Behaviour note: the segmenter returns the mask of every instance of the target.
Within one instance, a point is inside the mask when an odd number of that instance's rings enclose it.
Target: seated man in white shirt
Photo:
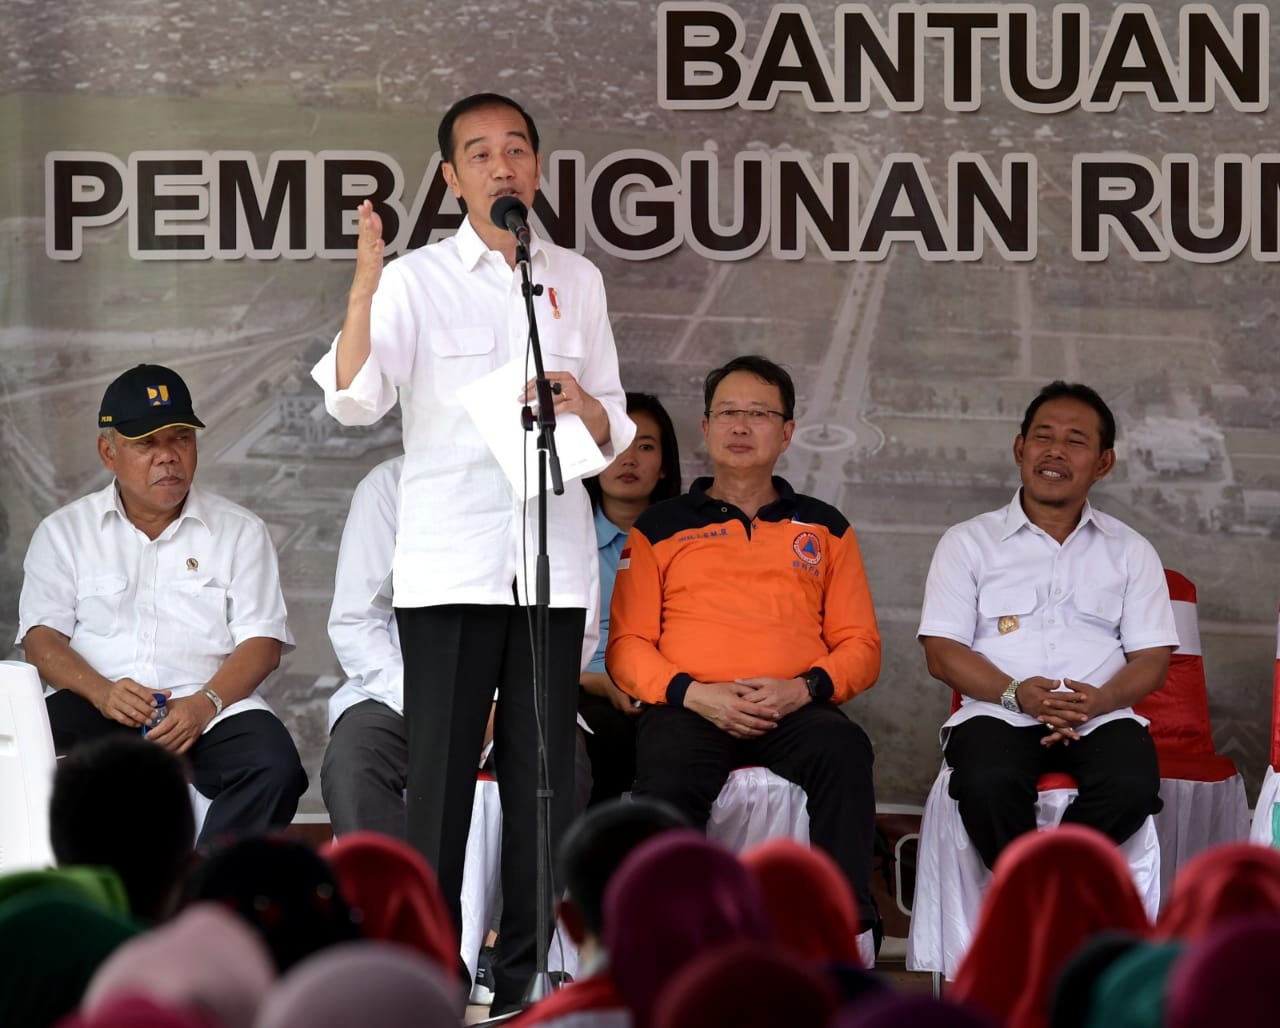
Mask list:
[[[393,563],[403,455],[377,465],[356,487],[339,549],[332,606],[328,624],[329,638],[348,679],[331,697],[328,706],[330,734],[321,769],[321,790],[336,835],[368,829],[404,839],[406,834],[404,793],[408,766],[408,746],[403,714],[403,663],[391,599],[378,600]]]
[[[1035,828],[1036,779],[1055,770],[1073,775],[1080,790],[1062,820],[1089,825],[1122,843],[1160,808],[1158,763],[1153,743],[1133,705],[1162,685],[1178,638],[1161,562],[1153,547],[1139,533],[1088,504],[1088,492],[1115,464],[1115,419],[1103,399],[1087,386],[1056,381],[1045,387],[1028,407],[1013,449],[1023,485],[1008,506],[951,527],[939,542],[929,571],[919,632],[931,674],[962,695],[962,706],[944,726],[945,757],[951,769],[950,790],[970,838],[988,868],[1011,839]]]
[[[148,740],[188,759],[193,786],[211,800],[199,841],[204,844],[229,833],[246,834],[289,824],[308,782],[289,732],[255,691],[278,665],[284,645],[291,645],[274,547],[264,523],[252,513],[193,484],[197,461],[196,430],[201,428],[185,383],[173,370],[155,365],[140,365],[119,376],[105,391],[99,414],[98,454],[114,480],[105,488],[57,509],[37,526],[25,558],[18,639],[46,685],[46,700],[57,753],[63,754],[79,742],[113,732],[145,732]],[[165,701],[162,720],[157,715],[161,696]]]
[[[408,741],[404,715],[404,667],[396,621],[386,585],[393,563],[400,502],[400,482],[404,455],[380,463],[363,478],[354,492],[338,555],[333,598],[328,625],[329,639],[348,678],[330,699],[328,708],[330,737],[321,768],[321,791],[336,835],[367,829],[405,839],[405,792],[408,769]],[[585,749],[580,732],[577,740],[575,810],[584,809],[591,785]],[[584,633],[584,653],[594,651],[598,635],[591,615]],[[489,751],[492,735],[492,711],[481,758]],[[589,596],[592,607],[597,602],[594,590]]]

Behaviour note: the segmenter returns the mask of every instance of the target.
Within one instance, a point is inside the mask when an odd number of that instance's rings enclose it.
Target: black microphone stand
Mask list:
[[[529,341],[534,363],[537,412],[536,417],[527,404],[522,411],[522,425],[526,431],[538,430],[538,547],[536,561],[534,662],[538,739],[538,764],[536,802],[536,876],[537,956],[534,975],[524,995],[525,1007],[531,1005],[555,990],[548,971],[551,913],[550,867],[548,856],[550,833],[550,807],[554,792],[548,779],[548,769],[545,719],[548,713],[550,653],[549,646],[550,574],[547,541],[548,502],[546,489],[548,466],[555,495],[563,495],[564,488],[554,434],[555,420],[552,383],[545,376],[533,298],[543,292],[543,287],[531,283],[529,251],[522,239],[517,235],[516,264],[520,271],[529,330]]]

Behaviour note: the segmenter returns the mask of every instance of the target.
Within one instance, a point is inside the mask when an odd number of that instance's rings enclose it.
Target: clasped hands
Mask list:
[[[742,740],[758,738],[774,728],[782,718],[810,702],[809,691],[802,678],[783,679],[770,677],[752,677],[726,682],[693,682],[686,691],[684,706],[699,714],[733,737]]]
[[[1077,729],[1092,718],[1108,711],[1102,690],[1089,684],[1064,678],[1061,682],[1040,676],[1022,679],[1018,687],[1017,699],[1022,711],[1032,716],[1051,730],[1042,738],[1042,745],[1050,746],[1060,742],[1064,744],[1081,739]]]

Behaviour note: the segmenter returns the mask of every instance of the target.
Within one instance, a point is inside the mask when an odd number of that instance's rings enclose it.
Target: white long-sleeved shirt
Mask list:
[[[1017,493],[1007,507],[980,515],[950,528],[937,545],[929,571],[918,635],[948,638],[969,647],[1014,679],[1043,676],[1052,680],[1068,679],[1100,687],[1126,665],[1126,653],[1164,646],[1177,647],[1179,641],[1162,564],[1153,546],[1135,530],[1086,503],[1078,525],[1062,544],[1028,520]],[[1039,724],[1032,715],[1009,711],[999,704],[964,697],[960,709],[944,724],[944,730],[975,716],[993,716],[1018,727]],[[1143,720],[1128,707],[1093,718],[1079,730],[1084,733],[1119,717]]]
[[[53,512],[37,526],[26,555],[19,607],[18,643],[34,625],[46,626],[68,637],[72,648],[98,673],[113,681],[128,677],[149,688],[172,691],[173,698],[190,696],[207,683],[238,644],[255,637],[274,638],[292,648],[274,546],[263,520],[242,507],[192,485],[179,517],[153,541],[127,519],[114,482]],[[270,708],[257,693],[227,706],[204,730],[241,711]]]
[[[497,251],[489,250],[467,220],[454,237],[409,253],[386,266],[371,308],[371,354],[346,390],[336,388],[336,342],[311,373],[324,390],[328,412],[344,424],[370,424],[385,414],[399,398],[403,414],[405,451],[400,519],[393,564],[394,605],[513,604],[511,583],[532,602],[537,533],[536,503],[523,506],[457,398],[461,387],[525,354],[527,327],[520,276]],[[604,405],[611,437],[602,449],[607,460],[630,444],[635,429],[627,414],[599,270],[582,256],[536,238],[531,245],[532,276],[544,291],[534,299],[546,371],[570,371],[583,389]],[[548,546],[551,570],[551,606],[588,608],[598,574],[589,502],[580,481],[570,481],[561,497],[549,494]],[[535,440],[512,416],[510,431]]]
[[[328,632],[334,651],[348,679],[331,696],[328,706],[329,730],[348,708],[368,699],[383,703],[398,714],[403,714],[403,664],[394,612],[384,586],[392,567],[400,497],[400,480],[404,459],[402,455],[375,466],[355,488],[339,550]],[[584,642],[583,664],[596,650],[598,635],[593,629],[599,604],[597,589],[590,598]]]

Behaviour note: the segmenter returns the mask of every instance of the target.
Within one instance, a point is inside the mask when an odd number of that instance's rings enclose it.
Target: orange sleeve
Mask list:
[[[629,534],[618,569],[611,601],[609,636],[606,652],[606,669],[615,683],[622,691],[646,703],[659,704],[666,702],[668,684],[681,672],[657,649],[662,627],[663,595],[663,572],[653,548],[646,536],[633,528]]]
[[[830,652],[815,665],[828,672],[834,687],[831,703],[841,704],[872,686],[878,677],[881,661],[881,643],[871,595],[855,534],[851,525],[842,537],[832,540],[833,561],[825,596],[823,637]]]

